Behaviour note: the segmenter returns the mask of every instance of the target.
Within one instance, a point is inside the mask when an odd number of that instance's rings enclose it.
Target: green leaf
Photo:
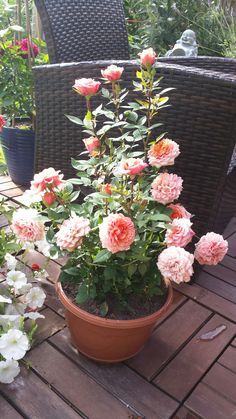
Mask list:
[[[141,264],[138,266],[138,270],[143,278],[143,276],[144,276],[147,271],[147,265],[145,264]]]
[[[69,115],[66,114],[65,116],[72,122],[79,125],[83,125],[83,123],[81,119],[77,117]]]
[[[9,27],[9,29],[15,31],[20,32],[24,32],[24,28],[18,25],[13,25]]]
[[[100,251],[99,251],[96,256],[94,260],[94,263],[98,263],[107,262],[110,258],[112,254],[112,253],[105,249],[104,249]]]
[[[100,306],[100,307],[99,311],[101,316],[104,317],[107,315],[109,308],[107,302],[103,302]]]
[[[137,264],[132,264],[128,266],[128,273],[129,277],[132,277],[133,275],[137,270]]]
[[[79,269],[76,267],[72,267],[70,268],[64,269],[64,272],[69,275],[74,276],[79,276]]]
[[[88,287],[86,284],[81,284],[79,288],[78,292],[76,296],[76,303],[79,305],[85,302],[89,298]]]

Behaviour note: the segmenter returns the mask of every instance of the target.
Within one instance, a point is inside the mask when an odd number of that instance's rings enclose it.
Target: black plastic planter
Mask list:
[[[35,139],[35,132],[31,130],[26,130],[15,128],[3,127],[1,135],[1,143],[9,174],[13,182],[20,185],[28,186],[33,178],[34,174],[34,161]]]

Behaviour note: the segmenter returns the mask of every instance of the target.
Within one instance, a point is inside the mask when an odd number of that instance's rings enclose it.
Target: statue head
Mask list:
[[[196,36],[195,32],[189,29],[188,29],[184,31],[181,37],[181,41],[184,43],[186,43],[190,45],[196,45]]]

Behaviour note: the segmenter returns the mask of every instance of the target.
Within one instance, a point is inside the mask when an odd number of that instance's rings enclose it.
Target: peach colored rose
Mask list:
[[[83,78],[75,80],[75,84],[73,86],[74,90],[78,93],[84,96],[91,96],[95,95],[98,91],[100,87],[101,83],[100,82],[90,78]]]
[[[215,232],[210,232],[203,236],[195,246],[196,247],[194,255],[196,259],[200,264],[205,265],[203,264],[212,265],[217,265],[224,257],[227,252],[228,248],[228,242],[219,234],[213,233]]]
[[[160,203],[165,204],[163,205],[170,203],[178,198],[182,190],[182,185],[183,181],[181,177],[177,176],[176,174],[162,173],[161,172],[154,180],[151,186],[152,186],[152,195],[154,199],[155,200]]]
[[[102,223],[99,227],[99,235],[102,245],[102,247],[108,249],[112,253],[116,253],[122,251],[129,250],[131,245],[135,238],[135,229],[134,224],[130,218],[126,217],[122,214],[110,214],[108,217],[104,218]]]
[[[70,252],[72,251],[82,244],[83,237],[90,232],[89,220],[82,217],[76,216],[64,221],[59,231],[55,234],[57,244],[61,249],[65,249]]]
[[[56,199],[56,194],[55,196],[54,192],[49,191],[45,193],[44,194],[42,199],[44,203],[45,204],[47,205],[50,206],[54,203]]]
[[[0,116],[0,132],[1,132],[3,127],[5,124],[5,120],[3,116],[1,114]]]
[[[193,267],[192,267],[194,260],[194,256],[181,247],[172,246],[162,251],[158,257],[157,266],[165,280],[169,280],[177,283],[178,284],[182,282],[189,282],[193,273]]]
[[[107,184],[102,185],[101,191],[108,194],[109,195],[113,194],[112,193],[112,188],[111,184],[107,183]]]
[[[104,79],[111,81],[116,81],[120,79],[122,74],[124,70],[124,68],[123,67],[119,67],[115,65],[109,65],[105,70],[101,70],[101,73]]]
[[[156,60],[156,54],[153,49],[154,48],[147,48],[149,49],[144,49],[141,53],[137,54],[139,55],[141,64],[145,67],[149,66],[154,64]]]
[[[143,162],[143,160],[139,158],[129,158],[120,162],[119,173],[121,174],[133,176],[134,175],[141,173],[148,165],[147,163]]]
[[[83,139],[83,141],[87,150],[89,153],[89,154],[93,156],[95,151],[99,149],[101,144],[99,139],[96,137],[90,137],[86,139]]]
[[[174,163],[175,159],[180,153],[179,149],[179,145],[174,141],[167,138],[163,139],[155,144],[153,144],[148,152],[149,165],[157,167],[168,166],[175,164]]]
[[[12,222],[12,229],[15,234],[20,240],[34,242],[43,240],[45,236],[44,224],[40,217],[40,216],[36,210],[31,208],[27,209],[23,208],[20,208],[13,213]]]
[[[188,212],[185,208],[185,207],[178,203],[176,204],[172,204],[168,205],[168,208],[171,208],[173,212],[172,213],[170,216],[171,219],[174,220],[172,219],[186,218],[190,219],[192,217],[191,213]]]
[[[190,243],[195,233],[194,232],[191,228],[192,224],[189,219],[185,218],[181,218],[177,219],[177,218],[173,220],[173,221],[170,229],[167,229],[165,237],[165,241],[168,247],[173,246],[180,247],[184,247],[189,243]]]
[[[45,189],[47,189],[54,190],[55,188],[61,190],[64,186],[64,181],[62,180],[64,176],[63,174],[60,174],[60,171],[57,171],[53,168],[48,168],[43,170],[43,171],[39,173],[34,175],[34,178],[32,182],[31,180],[31,190],[33,190],[39,193],[45,191]]]

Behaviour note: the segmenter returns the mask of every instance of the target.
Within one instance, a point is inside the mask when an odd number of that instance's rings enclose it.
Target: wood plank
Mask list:
[[[178,290],[185,295],[204,305],[206,307],[225,317],[230,320],[236,322],[236,305],[230,302],[210,291],[194,283],[192,284],[184,283],[180,285],[174,285],[174,288]]]
[[[232,371],[236,374],[236,348],[232,346],[229,346],[218,360],[218,363],[222,365]],[[236,386],[236,380],[235,382],[235,388]]]
[[[52,260],[48,261],[49,260],[45,256],[38,252],[34,250],[29,250],[27,253],[26,257],[24,259],[25,263],[30,267],[31,267],[33,263],[37,263],[40,267],[40,268],[44,268],[47,271],[51,281],[55,283],[60,274],[61,270],[61,266]]]
[[[204,270],[203,271],[208,273],[213,276],[223,280],[224,281],[236,287],[236,272],[222,265],[219,264],[215,266],[204,266]]]
[[[234,270],[232,271],[236,271],[236,258],[234,258],[228,255],[225,255],[225,256],[221,263],[219,264],[227,267],[229,267],[227,268]]]
[[[48,281],[42,281],[41,284],[42,289],[45,291],[46,295],[45,305],[53,310],[63,317],[65,316],[65,310],[58,297],[57,296],[54,285]]]
[[[209,317],[212,312],[197,304],[191,300],[189,300],[170,317],[156,329],[142,351],[128,362],[129,365],[149,380],[163,367],[185,342]]]
[[[14,182],[10,181],[8,181],[4,183],[0,183],[0,190],[1,192],[7,190],[12,189],[17,187],[17,186]]]
[[[236,337],[231,343],[232,346],[236,347]]]
[[[11,181],[11,180],[10,176],[1,175],[0,178],[0,183],[6,183],[7,181]]]
[[[229,248],[227,254],[232,257],[236,257],[236,233],[233,234],[229,237],[227,239],[229,246]]]
[[[44,318],[46,319],[39,319],[37,320],[38,328],[35,334],[34,339],[33,345],[34,347],[40,344],[40,343],[64,328],[65,326],[65,320],[50,309],[48,308],[47,308],[39,312],[46,317]],[[28,320],[27,321],[29,324]]]
[[[56,419],[62,418],[71,419],[78,419],[79,414],[74,410],[63,400],[46,384],[31,371],[25,367],[21,367],[21,373],[12,384],[6,385],[0,384],[1,393],[7,397],[15,406],[17,406],[22,413],[26,418],[39,419],[45,418]]]
[[[236,232],[236,217],[232,217],[228,224],[224,230],[223,235],[223,236],[226,240],[231,234],[232,236],[232,233]]]
[[[163,322],[166,318],[170,317],[173,312],[180,306],[185,302],[187,301],[187,298],[182,294],[175,290],[173,290],[173,301],[170,307],[166,313],[159,319],[158,319],[154,328],[155,329],[157,328],[159,324]]]
[[[203,383],[200,383],[193,392],[190,396],[185,403],[186,407],[194,411],[196,414],[205,419],[226,419],[235,417],[236,408],[234,404],[220,395]]]
[[[2,215],[0,215],[0,228],[8,225],[8,222],[6,218]]]
[[[0,415],[1,419],[22,419],[23,417],[1,396],[0,397]]]
[[[235,412],[236,410],[236,374],[229,370],[223,366],[217,363],[215,363],[211,369],[206,375],[203,380],[203,382],[225,398],[230,400],[235,406]]]
[[[182,401],[197,383],[233,337],[236,331],[236,326],[228,321],[217,315],[215,315],[190,341],[155,379],[154,383],[178,400]],[[198,338],[203,334],[212,330],[223,324],[227,326],[226,330],[211,341],[202,341]]]
[[[126,404],[133,407],[135,410],[140,411],[149,419],[169,419],[178,406],[177,402],[167,396],[154,386],[145,380],[129,368],[123,363],[108,365],[96,363],[90,360],[84,356],[78,353],[71,343],[70,336],[68,329],[67,328],[56,334],[52,338],[48,339],[65,354],[76,363],[76,365],[84,370],[105,388],[114,394],[117,398],[122,400]]]
[[[78,368],[76,368],[73,362],[63,355],[48,343],[45,342],[30,352],[27,358],[31,363],[34,370],[39,374],[71,403],[75,406],[87,416],[94,419],[110,419],[112,411],[112,418],[127,419],[128,415],[133,413],[137,413],[119,401],[98,384],[90,377]]]
[[[230,301],[234,303],[236,303],[236,287],[233,286],[209,274],[203,271],[202,270],[198,276],[197,275],[196,282],[197,284],[205,288]]]
[[[199,419],[199,416],[196,415],[184,406],[182,406],[174,415],[172,419]]]
[[[2,195],[10,198],[14,198],[19,196],[22,195],[22,194],[26,188],[22,187],[18,187],[18,188],[9,189],[1,192]]]

